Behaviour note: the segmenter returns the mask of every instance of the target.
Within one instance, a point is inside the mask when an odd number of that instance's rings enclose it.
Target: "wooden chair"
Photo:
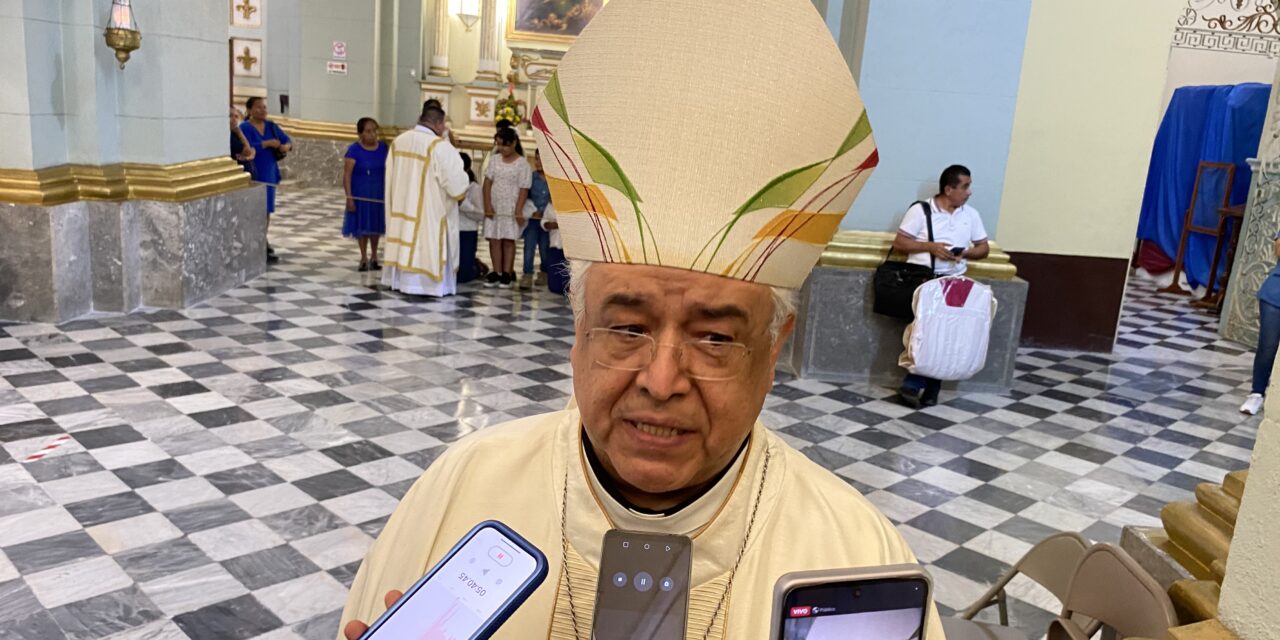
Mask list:
[[[1235,165],[1231,163],[1209,162],[1200,162],[1198,168],[1190,204],[1186,210],[1183,227],[1173,269],[1173,280],[1168,286],[1158,290],[1159,292],[1190,296],[1190,292],[1180,286],[1180,276],[1184,269],[1184,261],[1190,233],[1195,233],[1218,238],[1222,227],[1206,227],[1194,225],[1193,218],[1199,198],[1202,180],[1206,170],[1217,170],[1226,172],[1225,186],[1220,208],[1228,208],[1235,175]],[[1217,275],[1211,272],[1210,279],[1214,279]]]

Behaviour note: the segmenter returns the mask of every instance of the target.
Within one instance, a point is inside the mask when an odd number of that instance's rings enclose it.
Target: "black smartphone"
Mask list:
[[[961,256],[964,253],[965,249],[964,247],[952,247],[950,250],[951,254],[957,257]]]
[[[592,634],[593,640],[684,640],[691,575],[691,540],[684,536],[609,530],[604,539]]]
[[[784,575],[775,586],[774,637],[778,640],[842,640],[850,638],[878,638],[897,640],[924,640],[924,630],[929,608],[931,584],[927,574],[917,564],[858,569],[801,572]]]

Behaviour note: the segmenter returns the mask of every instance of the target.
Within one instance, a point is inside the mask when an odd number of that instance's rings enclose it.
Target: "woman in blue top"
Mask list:
[[[361,256],[358,270],[362,272],[382,269],[378,259],[378,240],[385,234],[384,191],[388,146],[378,138],[378,124],[373,118],[365,117],[357,122],[358,142],[349,146],[344,159],[344,187],[347,196],[342,236],[357,238]],[[368,251],[370,244],[373,251]]]
[[[1254,415],[1262,409],[1265,393],[1269,383],[1278,348],[1280,348],[1280,264],[1278,264],[1264,281],[1258,292],[1260,323],[1259,337],[1254,361],[1251,393],[1239,410],[1243,413]],[[1273,249],[1277,258],[1280,258],[1280,231],[1275,236]]]
[[[245,102],[249,118],[239,126],[248,143],[255,149],[255,156],[251,164],[251,171],[254,182],[267,183],[267,214],[273,214],[275,207],[275,187],[281,180],[278,162],[292,150],[292,142],[288,135],[275,123],[267,119],[267,103],[262,97],[252,97]],[[270,264],[276,261],[274,250],[267,244],[267,259]]]

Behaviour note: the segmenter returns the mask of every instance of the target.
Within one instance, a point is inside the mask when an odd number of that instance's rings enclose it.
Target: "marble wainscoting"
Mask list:
[[[904,372],[897,364],[903,349],[905,321],[876,314],[872,311],[874,290],[872,284],[874,270],[819,266],[811,275],[802,288],[795,332],[781,357],[798,377],[836,383],[865,383],[888,386],[900,385]],[[999,305],[993,323],[986,365],[974,378],[946,387],[979,392],[998,393],[1009,390],[1014,382],[1015,364],[1029,284],[1020,279],[994,280],[976,278],[992,287]]]
[[[288,183],[281,189],[300,188],[343,188],[343,164],[347,149],[354,141],[340,141],[325,139],[294,137],[294,150],[280,164],[283,179]]]
[[[260,186],[216,196],[182,203],[137,202],[140,232],[139,256],[143,305],[170,308],[183,308],[200,302],[241,284],[265,272],[266,238],[265,189]]]
[[[92,312],[124,313],[140,307],[182,308],[210,298],[265,272],[266,231],[265,190],[258,186],[183,202],[129,201],[120,202],[80,201],[50,207],[30,205],[0,205],[0,320],[51,322],[64,322]]]
[[[29,321],[69,319],[91,311],[91,290],[87,285],[91,279],[89,210],[82,202],[48,207],[0,203],[0,320]]]

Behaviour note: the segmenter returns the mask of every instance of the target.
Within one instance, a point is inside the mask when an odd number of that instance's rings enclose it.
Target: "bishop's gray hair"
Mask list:
[[[787,319],[796,313],[796,291],[792,289],[770,286],[773,309],[769,327],[769,334],[772,341],[776,342]],[[584,260],[569,260],[570,285],[568,295],[576,324],[581,322],[585,307],[585,288],[592,262]]]

